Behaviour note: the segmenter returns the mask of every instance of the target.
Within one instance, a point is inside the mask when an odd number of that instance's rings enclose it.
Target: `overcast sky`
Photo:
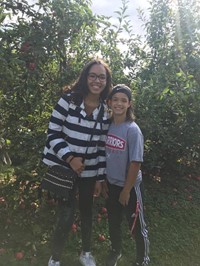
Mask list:
[[[92,0],[92,3],[91,8],[94,14],[103,15],[111,17],[112,22],[115,23],[116,20],[117,14],[115,14],[115,11],[119,11],[122,6],[122,0]],[[143,30],[142,23],[139,19],[138,17],[138,13],[137,9],[140,8],[144,10],[145,14],[148,14],[149,0],[128,0],[130,1],[126,4],[128,5],[127,15],[129,15],[129,18],[131,22],[131,24],[133,28],[133,32],[136,34],[143,34]],[[26,0],[31,4],[37,2],[37,0]]]
[[[129,18],[133,27],[133,30],[135,34],[143,34],[143,29],[141,20],[139,20],[138,13],[137,9],[139,8],[143,9],[146,15],[148,14],[148,10],[149,4],[148,0],[129,0],[128,4],[127,15],[129,15]],[[120,0],[109,0],[111,1],[105,0],[92,0],[92,4],[91,8],[94,13],[100,15],[104,15],[112,17],[112,20],[115,21],[117,16],[117,14],[115,14],[115,11],[119,11],[122,6],[122,1]]]

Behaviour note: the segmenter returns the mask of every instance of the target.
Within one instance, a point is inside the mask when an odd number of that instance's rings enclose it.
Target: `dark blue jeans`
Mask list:
[[[91,245],[92,223],[92,218],[93,198],[94,188],[96,180],[89,178],[83,178],[78,181],[74,189],[70,193],[69,199],[67,200],[60,199],[58,203],[58,218],[55,231],[54,233],[52,249],[52,256],[54,260],[60,260],[61,255],[66,241],[72,225],[74,221],[75,211],[76,213],[77,199],[77,188],[78,190],[78,204],[80,213],[81,225],[82,243],[82,247],[83,251],[87,252],[91,250]]]

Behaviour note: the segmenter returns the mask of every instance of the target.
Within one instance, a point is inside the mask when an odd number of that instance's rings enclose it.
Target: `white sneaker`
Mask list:
[[[48,266],[60,266],[60,262],[58,261],[54,261],[51,256],[48,263]]]
[[[82,252],[79,258],[79,263],[80,261],[81,265],[86,266],[96,266],[95,260],[93,256],[92,257],[91,252]]]

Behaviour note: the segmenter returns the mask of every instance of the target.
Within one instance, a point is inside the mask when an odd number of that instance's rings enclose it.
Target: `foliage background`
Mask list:
[[[197,178],[198,186],[200,139],[200,77],[199,73],[200,61],[200,2],[193,0],[160,0],[150,1],[149,16],[148,21],[141,10],[139,15],[143,22],[147,34],[143,37],[134,34],[130,25],[129,17],[125,14],[128,8],[128,1],[122,0],[121,8],[116,12],[118,16],[118,25],[113,25],[108,17],[94,15],[91,10],[91,1],[57,0],[47,1],[41,0],[35,5],[30,5],[24,0],[20,1],[14,0],[5,1],[0,0],[0,103],[1,107],[0,120],[1,156],[0,169],[3,174],[2,192],[3,200],[5,195],[9,195],[9,205],[14,215],[20,202],[33,202],[39,204],[35,198],[38,185],[42,177],[41,156],[45,144],[46,132],[51,112],[62,92],[63,87],[74,82],[83,66],[89,59],[95,56],[102,57],[109,64],[112,71],[114,85],[118,83],[125,83],[132,88],[134,99],[134,106],[138,124],[142,129],[145,139],[145,152],[143,168],[144,177],[153,181],[170,184],[179,180],[175,189],[179,189],[185,177],[189,175],[191,179]],[[5,171],[5,165],[10,163],[9,157],[12,162],[12,173]],[[151,198],[149,208],[155,207],[153,198]],[[149,183],[148,192],[155,183]],[[37,234],[38,227],[30,229]],[[156,189],[152,192],[163,196]],[[155,215],[159,220],[159,212]]]
[[[113,84],[120,83],[125,83],[132,88],[135,98],[135,110],[138,123],[142,129],[145,137],[145,159],[144,168],[150,173],[156,166],[164,172],[173,171],[177,173],[188,171],[196,171],[199,165],[200,125],[199,115],[200,109],[199,67],[200,63],[199,30],[200,17],[198,13],[199,1],[178,0],[176,8],[172,8],[170,0],[157,0],[151,2],[149,21],[145,21],[141,12],[146,32],[145,40],[141,41],[141,37],[133,34],[127,14],[128,2],[122,0],[122,5],[118,13],[118,25],[112,25],[108,17],[93,15],[90,7],[91,1],[70,1],[64,0],[40,1],[35,5],[29,6],[26,1],[11,1],[1,2],[0,54],[1,62],[0,70],[1,127],[0,132],[1,136],[9,145],[9,153],[14,165],[25,167],[29,173],[36,168],[39,164],[45,140],[49,116],[65,85],[72,83],[77,77],[82,67],[90,58],[98,55],[104,58],[110,65],[113,75]],[[7,16],[16,19],[4,22]]]

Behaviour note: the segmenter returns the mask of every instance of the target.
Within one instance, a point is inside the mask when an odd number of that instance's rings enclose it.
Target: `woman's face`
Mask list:
[[[106,70],[104,66],[100,64],[94,64],[90,69],[88,73],[87,82],[88,87],[90,95],[91,94],[96,95],[100,95],[103,90],[105,89],[107,77],[106,74]]]

